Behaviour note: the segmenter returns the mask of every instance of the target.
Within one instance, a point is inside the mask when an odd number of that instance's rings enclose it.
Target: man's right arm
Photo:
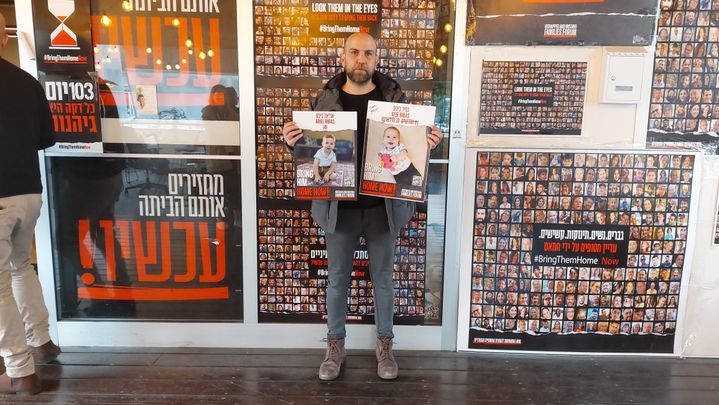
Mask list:
[[[303,137],[303,133],[301,128],[293,121],[289,121],[283,125],[283,138],[285,145],[290,151],[294,151],[294,145]],[[310,100],[310,110],[313,111],[315,110],[317,102],[317,98],[315,98]]]

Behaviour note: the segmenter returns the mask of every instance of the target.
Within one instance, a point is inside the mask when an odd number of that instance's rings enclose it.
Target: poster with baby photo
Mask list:
[[[136,116],[155,116],[158,114],[157,91],[156,86],[152,85],[136,85],[133,97],[133,105],[135,106]]]
[[[297,200],[353,200],[357,199],[356,178],[356,153],[355,149],[357,124],[356,112],[319,111],[305,112],[295,111],[292,118],[303,131],[304,136],[294,147],[295,177],[295,195]]]
[[[360,194],[370,195],[415,201],[426,201],[426,177],[428,172],[429,154],[430,150],[427,141],[427,134],[434,122],[435,107],[429,106],[369,101],[368,106],[364,158],[361,177]]]

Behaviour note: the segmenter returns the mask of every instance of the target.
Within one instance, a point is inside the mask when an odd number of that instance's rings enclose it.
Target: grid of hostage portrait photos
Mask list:
[[[661,2],[662,9],[658,24],[656,53],[651,100],[649,126],[649,143],[669,141],[696,142],[708,142],[716,145],[719,128],[719,92],[717,88],[717,75],[719,71],[719,0],[666,0]]]
[[[324,232],[313,224],[308,211],[295,209],[271,210],[260,209],[258,214],[259,262],[259,297],[261,321],[298,321],[317,322],[322,320],[326,310],[325,290],[327,278]],[[402,318],[425,316],[425,297],[426,213],[419,212],[401,232],[396,245],[394,271],[395,315]],[[361,320],[374,314],[372,284],[368,269],[368,260],[362,240],[354,258],[354,276],[348,293],[348,319]],[[402,319],[395,322],[402,323]]]
[[[255,58],[256,74],[262,76],[289,77],[320,77],[329,78],[341,70],[339,57],[344,46],[345,33],[318,32],[312,33],[312,25],[316,24],[322,13],[312,13],[311,0],[255,0],[254,12],[255,20]],[[365,21],[358,24],[373,32],[373,25],[379,25],[381,42],[380,55],[382,70],[399,79],[432,79],[432,72],[436,25],[436,0],[382,0],[380,22]],[[347,21],[337,20],[330,22],[345,26]]]
[[[510,134],[525,133],[579,135],[582,127],[586,85],[587,63],[579,62],[487,61],[483,61],[482,74],[480,117],[480,133],[495,134]],[[542,103],[533,103],[521,102],[532,98]],[[539,97],[531,97],[532,93],[540,93]],[[530,90],[537,88],[545,90],[540,92]],[[529,95],[529,97],[518,97],[519,94]]]
[[[380,62],[380,69],[396,79],[430,79],[434,76],[432,71],[434,51],[436,22],[436,0],[382,0],[381,29],[381,40],[382,46],[379,50]]]
[[[257,101],[256,114],[257,130],[257,157],[258,195],[262,198],[269,198],[288,199],[294,197],[294,174],[295,170],[292,153],[288,151],[284,145],[282,134],[283,123],[292,116],[292,111],[308,111],[310,99],[316,97],[317,89],[306,89],[282,87],[272,87],[268,88],[256,87]]]
[[[609,153],[479,152],[475,187],[470,327],[474,329],[537,334],[601,333],[610,334],[673,334],[676,328],[677,311],[685,254],[694,160],[694,155]],[[591,224],[600,229],[605,225],[626,225],[629,230],[627,267],[623,268],[535,265],[531,256],[534,223],[566,224]]]
[[[309,36],[310,0],[255,0],[254,12],[255,20],[255,67],[257,75],[287,77],[309,76],[330,77],[340,71],[338,50],[344,47],[344,38]]]

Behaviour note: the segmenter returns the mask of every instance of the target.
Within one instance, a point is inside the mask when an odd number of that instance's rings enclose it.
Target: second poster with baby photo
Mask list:
[[[361,177],[360,194],[379,196],[414,201],[425,201],[430,149],[427,142],[427,134],[434,122],[435,107],[430,106],[370,101],[368,105],[364,158]]]

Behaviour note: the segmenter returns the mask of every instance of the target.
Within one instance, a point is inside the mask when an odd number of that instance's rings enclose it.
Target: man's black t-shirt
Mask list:
[[[372,100],[379,101],[383,101],[382,93],[377,86],[371,92],[361,95],[351,95],[340,89],[340,100],[344,111],[353,111],[357,112],[357,136],[356,153],[357,157],[356,172],[356,179],[358,183],[361,182],[361,168],[364,156],[365,133],[367,109],[368,101]],[[338,208],[369,208],[384,204],[384,198],[363,195],[359,195],[357,201],[338,201]]]
[[[43,88],[36,79],[19,68],[0,58],[0,198],[29,194],[42,193],[42,188],[37,151],[54,145],[54,124]]]

